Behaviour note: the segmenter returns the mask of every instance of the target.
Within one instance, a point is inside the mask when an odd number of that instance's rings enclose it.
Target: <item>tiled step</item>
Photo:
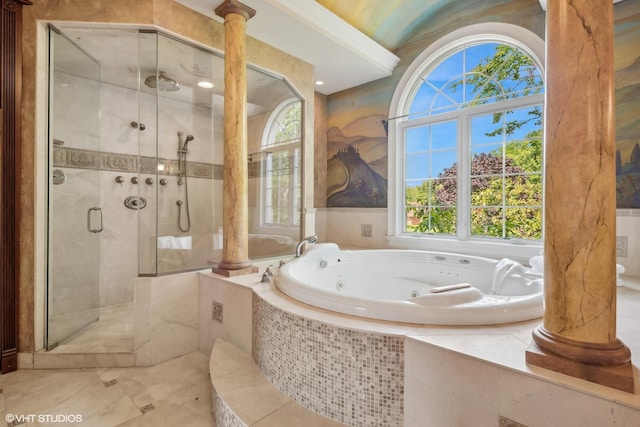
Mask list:
[[[210,374],[213,387],[212,404],[212,409],[217,425],[225,427],[234,426],[250,426],[260,427],[275,426],[336,427],[344,425],[315,413],[294,402],[271,385],[254,362],[250,355],[218,337],[215,343],[210,359]]]

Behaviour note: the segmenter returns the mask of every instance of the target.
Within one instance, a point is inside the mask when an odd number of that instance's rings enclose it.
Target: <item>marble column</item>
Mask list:
[[[224,19],[225,34],[224,121],[224,158],[223,177],[224,181],[223,198],[223,253],[222,260],[213,271],[227,276],[233,276],[257,272],[257,267],[253,266],[248,258],[248,176],[247,153],[247,83],[246,60],[246,24],[248,19],[255,15],[255,11],[236,0],[226,0],[214,10],[216,14]]]
[[[630,351],[616,336],[616,252],[615,245],[616,223],[615,148],[613,41],[613,6],[611,0],[552,0],[547,2],[545,150],[545,240],[544,247],[545,309],[543,324],[533,331],[533,341],[526,353],[527,363],[633,393],[633,374]]]

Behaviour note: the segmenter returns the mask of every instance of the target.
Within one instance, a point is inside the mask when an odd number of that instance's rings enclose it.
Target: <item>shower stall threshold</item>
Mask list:
[[[92,323],[76,334],[62,342],[54,348],[48,351],[49,354],[94,354],[133,353],[133,303],[129,302],[100,308],[98,320]]]

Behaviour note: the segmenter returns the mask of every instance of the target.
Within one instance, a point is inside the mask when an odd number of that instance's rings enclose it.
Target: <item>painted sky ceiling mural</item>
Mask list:
[[[436,12],[453,1],[451,0],[321,0],[316,1],[359,30],[389,50],[393,50],[405,44],[414,33]]]

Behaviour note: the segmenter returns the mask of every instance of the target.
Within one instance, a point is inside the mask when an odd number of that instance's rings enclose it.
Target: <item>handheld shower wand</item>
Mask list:
[[[188,152],[187,147],[189,142],[194,140],[193,135],[187,135],[183,143],[182,138],[184,133],[180,130],[178,133],[178,148],[177,152],[178,156],[178,185],[182,185],[184,182],[185,190],[185,207],[187,223],[185,228],[182,227],[181,215],[182,211],[182,202],[178,200],[177,204],[179,210],[178,215],[178,224],[180,231],[185,232],[189,231],[190,227],[189,198],[188,193],[187,166],[187,154]]]

